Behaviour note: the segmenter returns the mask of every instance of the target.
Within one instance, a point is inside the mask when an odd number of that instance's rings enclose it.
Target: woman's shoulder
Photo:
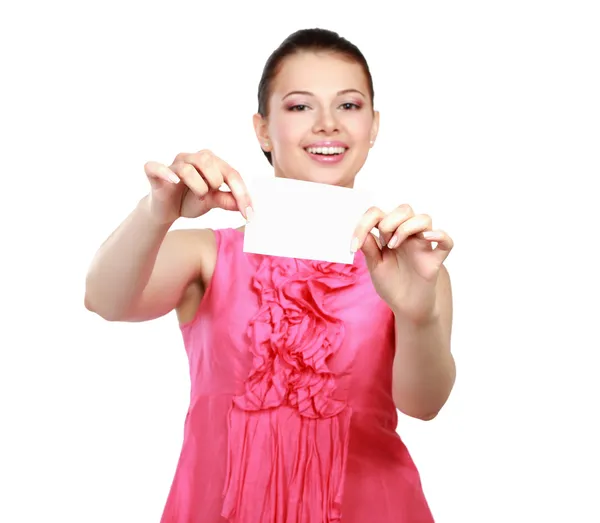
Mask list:
[[[183,228],[170,231],[169,235],[176,245],[176,248],[186,251],[195,258],[195,263],[197,267],[197,278],[190,282],[186,288],[176,309],[177,315],[180,323],[185,323],[195,316],[196,311],[211,280],[216,266],[219,230],[208,228]]]
[[[211,267],[216,259],[217,243],[217,234],[214,229],[206,228],[182,228],[169,231],[168,236],[169,244],[170,248],[186,253],[194,258],[202,280],[205,273],[210,271]]]
[[[210,287],[216,268],[220,250],[232,241],[243,236],[243,232],[238,229],[226,228],[197,228],[193,229],[180,229],[174,230],[169,233],[178,236],[180,241],[178,243],[181,249],[192,250],[196,259],[199,277],[188,286],[177,308],[177,313],[180,323],[185,323],[194,317],[206,290]]]

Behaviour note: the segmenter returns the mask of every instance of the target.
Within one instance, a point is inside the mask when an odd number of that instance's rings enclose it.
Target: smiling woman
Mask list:
[[[452,305],[449,277],[442,263],[454,245],[447,234],[431,229],[431,219],[403,203],[387,215],[376,208],[369,209],[357,225],[352,247],[356,254],[351,265],[243,253],[244,230],[168,230],[179,217],[198,217],[215,208],[237,211],[252,220],[252,198],[238,172],[209,151],[178,154],[171,166],[149,161],[144,168],[152,190],[100,248],[87,275],[85,306],[111,321],[146,321],[176,310],[190,366],[191,396],[180,457],[163,513],[162,523],[433,523],[432,517],[415,464],[397,432],[397,409],[422,421],[433,418],[446,402],[454,383],[455,370],[450,348]],[[268,59],[259,88],[259,110],[254,116],[256,136],[277,177],[352,187],[376,138],[379,124],[371,76],[364,57],[354,45],[329,30],[311,29],[292,34]],[[218,190],[224,182],[232,191]]]
[[[335,33],[313,30],[294,33],[274,52],[266,63],[259,89],[259,107],[254,119],[256,134],[268,159],[275,169],[274,175],[351,187],[357,174],[364,164],[377,136],[379,124],[379,114],[374,108],[374,92],[372,79],[367,62],[358,48]]]

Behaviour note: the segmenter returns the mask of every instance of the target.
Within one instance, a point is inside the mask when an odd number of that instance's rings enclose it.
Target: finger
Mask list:
[[[209,187],[214,190],[218,190],[224,183],[224,177],[220,170],[215,156],[208,150],[204,150],[197,153],[183,156],[182,160],[186,163],[193,165],[201,176],[202,176]]]
[[[224,179],[238,205],[238,209],[242,214],[246,220],[250,220],[253,212],[253,203],[247,187],[238,171],[217,157],[217,162],[220,166],[220,169],[223,174]]]
[[[432,219],[427,215],[421,214],[413,217],[402,223],[396,230],[388,243],[388,248],[393,249],[397,248],[409,237],[423,232],[424,231],[431,230],[432,224]]]
[[[362,246],[362,250],[365,256],[365,259],[370,270],[373,270],[377,265],[383,261],[383,255],[377,240],[373,234],[369,232]]]
[[[238,205],[238,208],[246,220],[250,220],[253,212],[253,204],[248,190],[240,174],[235,169],[231,168],[229,172],[225,174],[225,181]]]
[[[384,218],[385,214],[382,210],[377,207],[373,206],[366,211],[359,221],[355,229],[350,251],[355,252],[363,247],[364,243],[372,229],[376,228],[380,221]]]
[[[212,188],[217,189],[224,183],[227,185],[238,205],[236,210],[240,211],[246,220],[250,219],[252,212],[252,202],[247,188],[242,178],[238,172],[226,162],[209,151],[205,150],[198,153],[193,157],[210,158],[210,160],[203,160],[208,162],[208,167],[205,172],[205,168],[202,163],[199,166],[204,174],[212,180]]]
[[[415,215],[412,207],[406,204],[404,204],[397,207],[383,218],[377,227],[380,233],[380,236],[383,240],[383,245],[387,245],[389,242],[393,234],[398,228],[403,223]]]
[[[446,259],[454,247],[454,243],[452,239],[445,231],[439,230],[432,231],[424,231],[422,234],[423,238],[428,241],[438,243],[434,250],[434,252],[438,258],[441,263]]]
[[[198,172],[194,166],[188,163],[178,162],[171,166],[171,170],[173,170],[185,184],[197,197],[204,198],[209,191],[209,188],[206,182]]]
[[[161,180],[170,183],[179,183],[180,179],[173,171],[166,166],[160,163],[152,161],[148,161],[144,166],[145,173],[149,178]]]

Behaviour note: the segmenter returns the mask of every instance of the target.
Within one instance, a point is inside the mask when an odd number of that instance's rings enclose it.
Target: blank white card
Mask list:
[[[368,193],[361,190],[305,181],[271,177],[253,180],[248,186],[253,203],[254,215],[251,221],[246,225],[244,239],[244,252],[283,257],[339,263],[352,264],[355,256],[351,251],[351,244],[354,232],[360,219],[372,204]]]

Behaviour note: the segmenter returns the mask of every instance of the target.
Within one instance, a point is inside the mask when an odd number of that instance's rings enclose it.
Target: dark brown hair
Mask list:
[[[270,96],[272,83],[278,72],[285,58],[294,54],[305,51],[325,51],[341,55],[357,62],[362,67],[367,78],[370,96],[373,104],[374,96],[374,91],[372,78],[369,67],[365,58],[357,46],[333,31],[317,28],[312,29],[303,29],[295,32],[286,38],[270,56],[266,62],[258,88],[258,113],[264,117],[268,116],[268,100]],[[263,151],[268,160],[272,164],[271,152]]]

